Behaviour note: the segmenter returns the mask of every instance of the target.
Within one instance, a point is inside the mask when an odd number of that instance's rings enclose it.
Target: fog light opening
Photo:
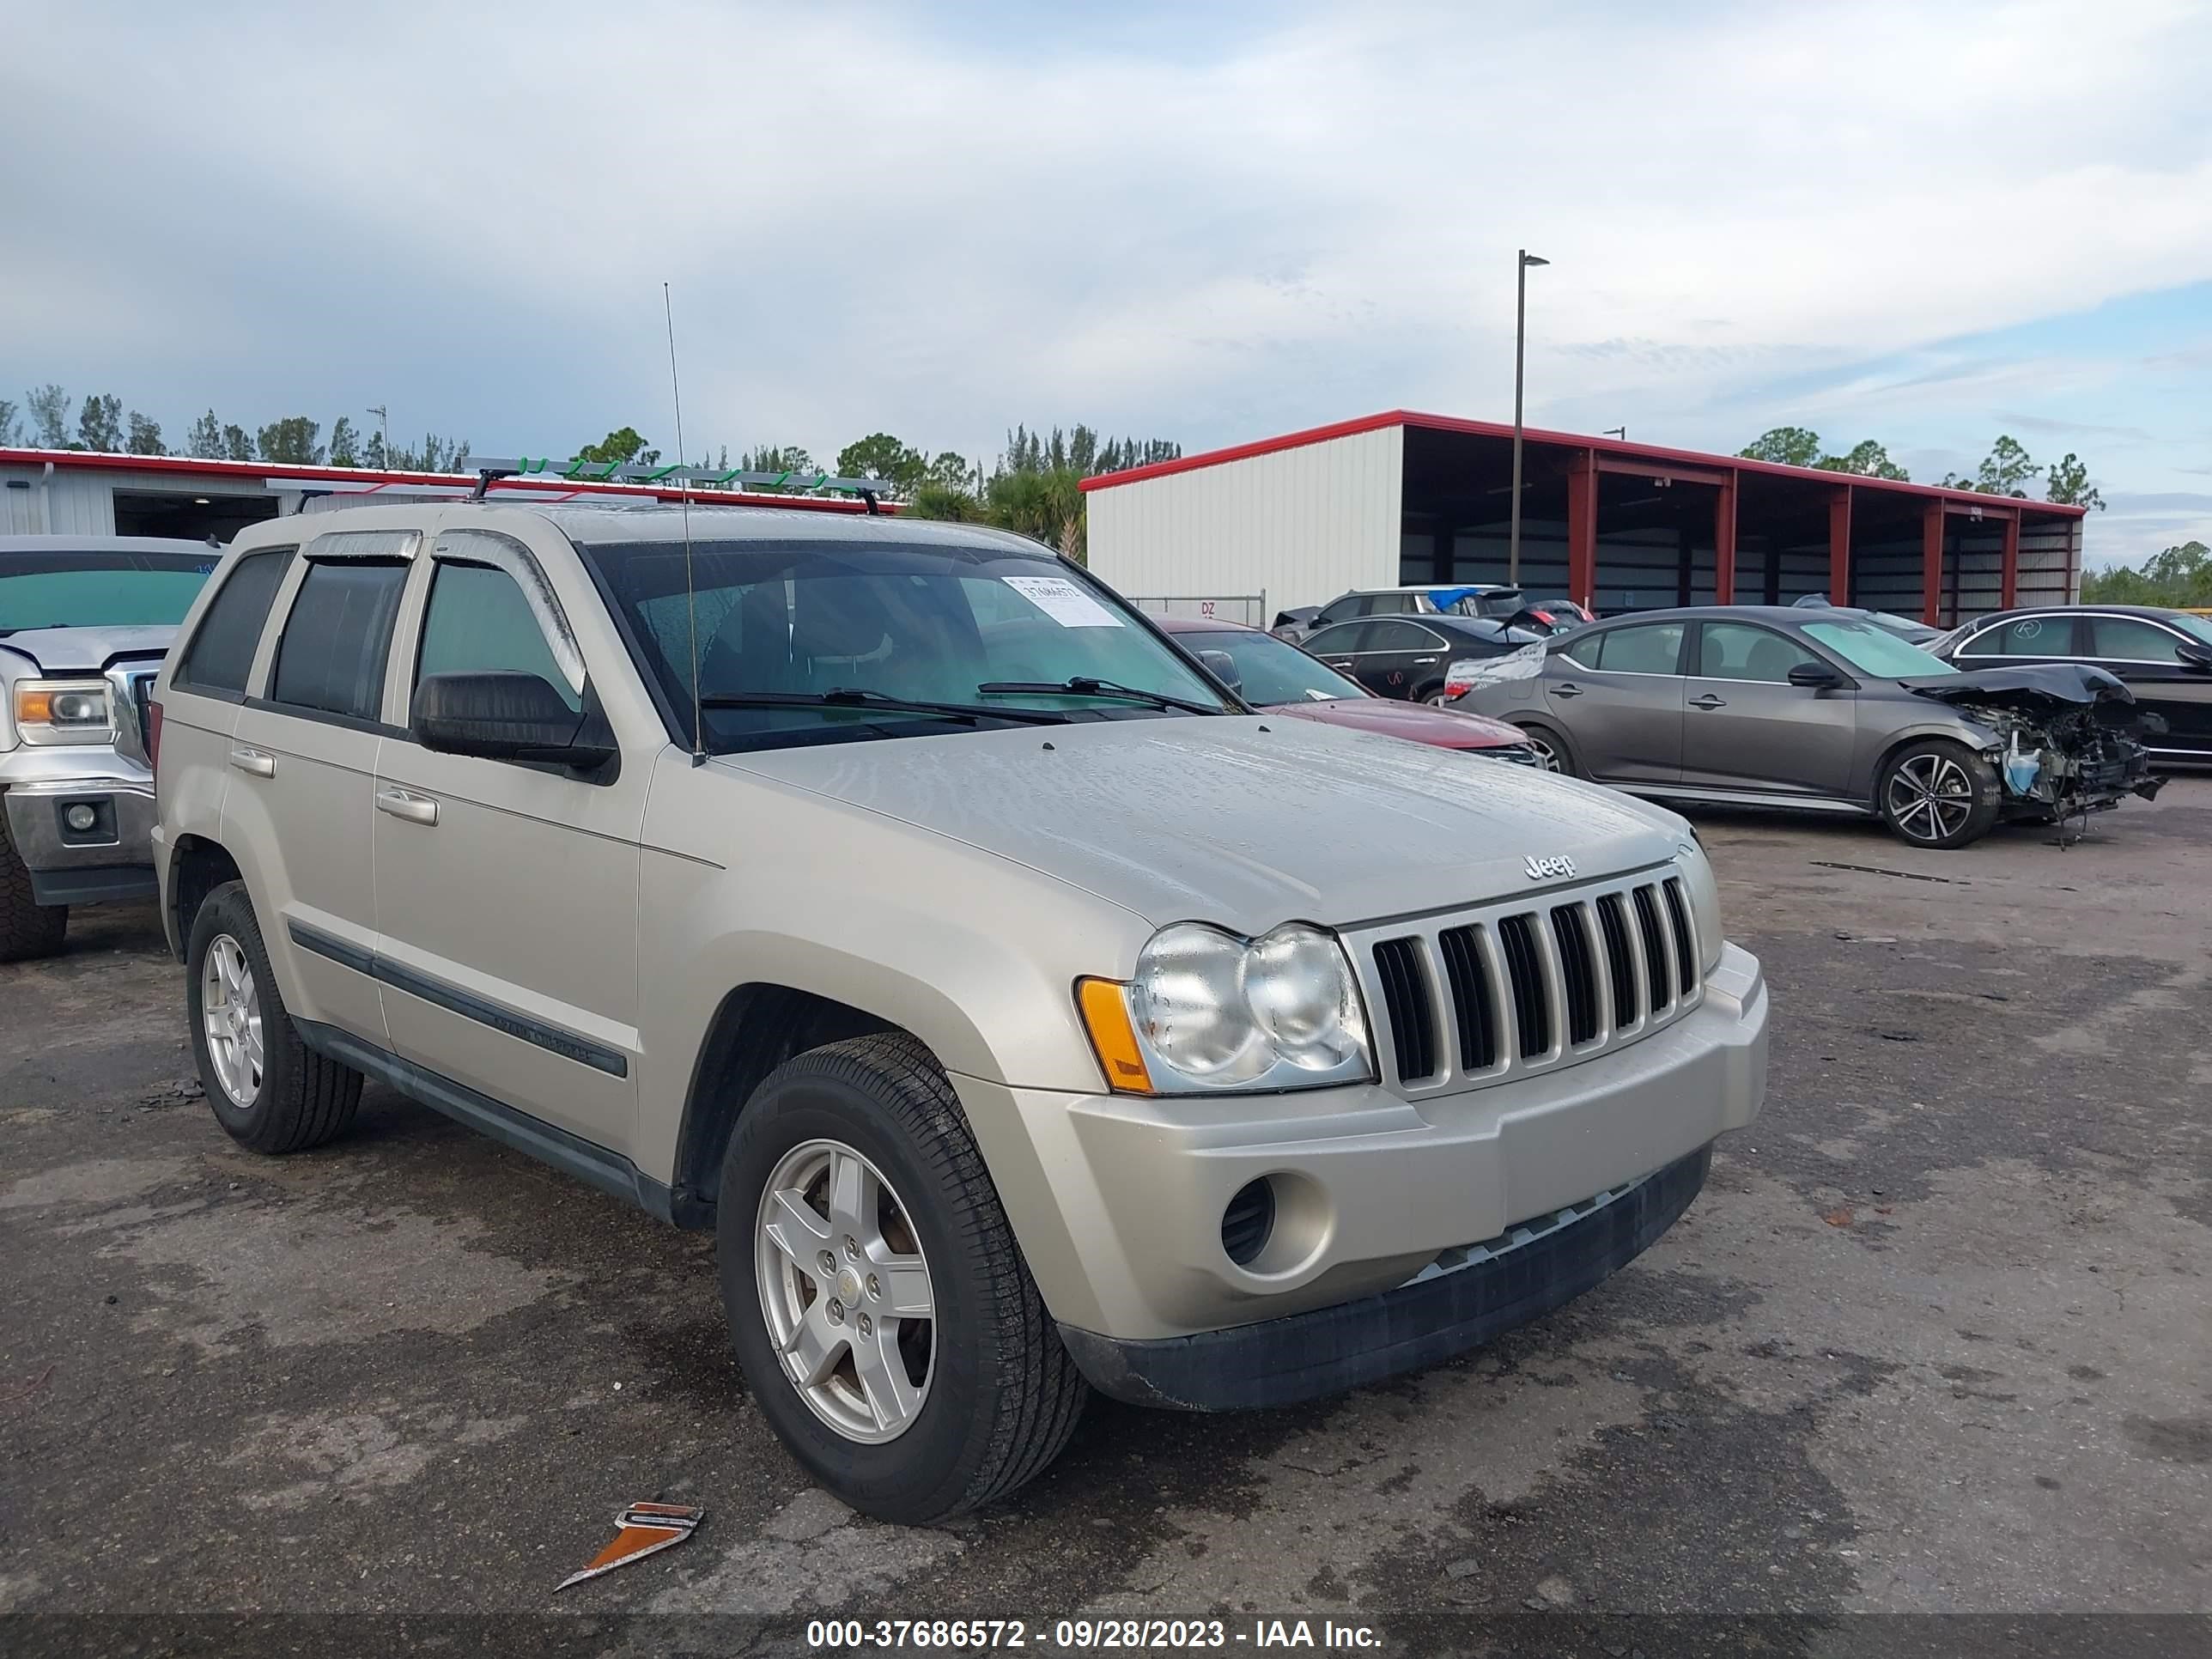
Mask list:
[[[1250,1267],[1267,1246],[1273,1232],[1276,1210],[1274,1190],[1271,1180],[1264,1177],[1248,1182],[1231,1200],[1223,1214],[1221,1227],[1222,1247],[1231,1262],[1239,1267]]]
[[[69,828],[81,833],[94,829],[98,820],[97,811],[92,805],[80,802],[67,807],[64,817]]]

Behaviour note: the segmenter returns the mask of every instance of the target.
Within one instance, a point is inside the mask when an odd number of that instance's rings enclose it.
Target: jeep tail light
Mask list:
[[[162,727],[162,707],[158,701],[149,700],[146,703],[143,737],[149,769],[158,772],[159,752]]]

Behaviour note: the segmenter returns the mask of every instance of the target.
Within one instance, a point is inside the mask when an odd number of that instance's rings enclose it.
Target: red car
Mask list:
[[[1247,701],[1267,712],[1380,733],[1443,748],[1474,751],[1531,766],[1539,761],[1524,732],[1512,725],[1481,715],[1374,696],[1358,684],[1297,647],[1261,629],[1221,620],[1158,617],[1160,626]]]

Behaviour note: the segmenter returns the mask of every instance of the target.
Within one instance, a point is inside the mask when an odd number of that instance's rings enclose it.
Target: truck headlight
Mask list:
[[[19,682],[15,688],[12,708],[20,740],[27,744],[108,742],[112,736],[108,685],[104,680],[33,680]]]
[[[1079,1006],[1111,1085],[1121,1092],[1190,1093],[1232,1090],[1284,1090],[1372,1079],[1374,1073],[1364,1006],[1351,963],[1335,935],[1305,924],[1290,923],[1251,940],[1200,923],[1180,923],[1161,929],[1144,948],[1128,982],[1087,978],[1078,985]]]
[[[1676,859],[1701,947],[1700,973],[1710,975],[1718,963],[1724,939],[1717,883],[1709,860],[1692,831],[1691,838],[1679,846]]]

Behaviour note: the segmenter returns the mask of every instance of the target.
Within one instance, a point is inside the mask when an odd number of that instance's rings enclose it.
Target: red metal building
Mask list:
[[[2017,604],[2068,601],[2078,595],[2083,508],[1794,467],[1601,437],[1529,428],[1525,432],[1520,581],[1528,592],[1565,594],[1607,614],[1692,603],[1788,603],[1808,592],[1947,624]],[[1395,410],[1088,480],[1091,562],[1109,582],[1140,596],[1267,593],[1269,609],[1322,602],[1349,587],[1507,580],[1512,428],[1504,424]]]

